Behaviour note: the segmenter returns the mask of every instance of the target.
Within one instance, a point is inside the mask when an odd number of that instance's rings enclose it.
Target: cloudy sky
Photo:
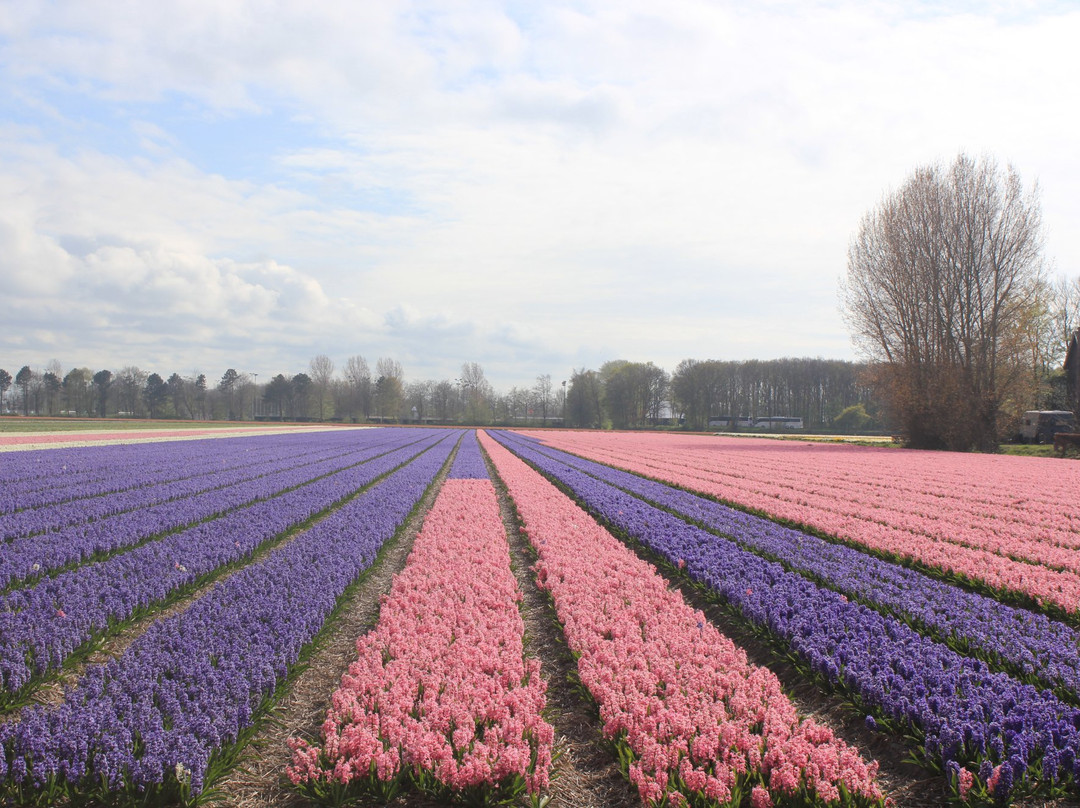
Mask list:
[[[395,358],[410,379],[456,377],[463,362],[479,362],[497,390],[619,358],[653,362],[671,371],[682,358],[856,357],[837,305],[847,246],[861,216],[920,164],[952,161],[960,151],[990,155],[1041,187],[1047,254],[1061,275],[1080,275],[1080,48],[1080,8],[1074,2],[952,2],[621,0],[410,2],[189,0],[2,0],[0,15],[0,367],[140,367],[148,372],[221,375],[227,367],[268,377],[305,371],[312,356]]]

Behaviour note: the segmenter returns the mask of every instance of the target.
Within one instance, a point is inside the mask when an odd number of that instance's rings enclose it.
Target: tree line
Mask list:
[[[294,374],[279,373],[268,380],[230,368],[215,382],[202,374],[165,376],[129,365],[116,371],[74,368],[64,373],[55,359],[41,373],[25,365],[14,376],[0,368],[0,409],[7,413],[50,416],[160,418],[207,420],[271,420],[400,423],[405,422],[516,425],[564,425],[573,427],[631,429],[663,426],[705,430],[713,417],[729,414],[751,416],[787,415],[801,417],[808,429],[821,429],[837,423],[847,429],[873,426],[874,402],[860,376],[864,366],[846,361],[795,358],[764,361],[683,360],[671,373],[650,362],[608,361],[596,370],[582,368],[557,381],[549,374],[537,375],[534,384],[496,392],[478,363],[464,362],[458,378],[435,380],[407,380],[400,361],[380,357],[372,370],[363,356],[350,356],[339,370],[325,354],[312,358],[305,370]],[[855,422],[840,417],[854,407],[863,414]]]
[[[629,429],[673,424],[692,430],[709,430],[711,420],[724,416],[740,416],[751,419],[773,416],[800,417],[806,429],[819,430],[834,426],[846,430],[878,427],[873,414],[877,408],[869,388],[861,381],[864,365],[847,361],[816,358],[786,358],[774,360],[733,361],[684,359],[671,374],[649,362],[609,361],[596,370],[581,369],[573,372],[566,396],[566,423],[571,427]]]

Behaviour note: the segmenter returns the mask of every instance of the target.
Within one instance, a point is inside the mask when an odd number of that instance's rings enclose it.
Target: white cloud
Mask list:
[[[49,332],[51,354],[63,351],[63,333],[48,314],[94,299],[109,323],[71,325],[70,345],[83,345],[81,326],[115,338],[124,319],[161,335],[156,354],[187,366],[244,349],[254,364],[260,343],[298,367],[314,353],[399,356],[409,368],[453,373],[462,360],[500,366],[509,385],[550,369],[628,355],[672,368],[683,357],[839,354],[849,350],[835,299],[848,241],[861,215],[921,162],[952,159],[960,149],[996,154],[1042,185],[1049,252],[1063,272],[1080,272],[1075,138],[1080,114],[1062,90],[1080,80],[1080,12],[1059,4],[717,3],[692,0],[510,5],[495,2],[278,4],[189,2],[128,4],[83,0],[77,3],[10,3],[0,13],[10,106],[39,127],[0,125],[0,248],[6,247],[0,284],[23,303],[24,327]],[[220,125],[235,155],[271,136],[275,147],[246,168],[208,154]],[[285,121],[297,131],[267,132]]]

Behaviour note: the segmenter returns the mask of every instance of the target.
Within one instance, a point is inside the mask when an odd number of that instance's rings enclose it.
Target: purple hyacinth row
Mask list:
[[[1012,672],[1052,687],[1061,687],[1080,697],[1080,631],[1040,614],[1002,604],[992,598],[952,586],[920,572],[879,559],[845,545],[836,544],[667,485],[530,442],[535,449],[602,480],[698,522],[737,541],[742,546],[780,561],[788,568],[807,575],[844,594],[928,629],[961,652],[976,653]]]
[[[923,736],[925,761],[944,770],[962,793],[970,787],[989,788],[996,799],[1006,801],[1026,778],[1026,787],[1052,789],[1080,777],[1080,710],[1046,692],[989,669],[984,662],[968,658],[917,633],[905,624],[819,586],[712,533],[692,525],[598,479],[566,466],[528,443],[498,435],[512,450],[570,488],[589,509],[689,574],[728,601],[748,620],[782,640],[803,664],[899,730]]]
[[[449,473],[449,478],[472,479],[490,479],[489,474],[481,454],[475,430],[469,430],[459,443],[458,450]]]
[[[156,535],[176,530],[280,494],[288,489],[369,459],[394,447],[394,439],[384,435],[379,441],[343,444],[340,438],[336,449],[325,451],[301,465],[294,464],[286,454],[275,463],[261,466],[265,473],[253,478],[251,472],[233,472],[236,482],[190,496],[143,507],[136,506],[140,495],[136,492],[126,492],[119,495],[133,507],[118,515],[14,540],[0,551],[0,589],[5,589],[25,578],[34,578],[101,554],[128,547]]]
[[[205,440],[170,441],[166,443],[72,447],[6,454],[0,477],[0,514],[12,513],[21,509],[59,504],[70,500],[112,493],[139,487],[146,480],[161,482],[185,478],[214,468],[225,469],[258,463],[263,454],[279,454],[284,440],[300,451],[311,445],[313,435],[275,435],[214,439],[219,446],[212,454],[204,446]],[[318,442],[323,445],[333,445],[324,438]]]
[[[446,434],[428,433],[419,442],[415,433],[404,429],[398,433],[404,447],[216,519],[167,536],[101,562],[86,564],[0,598],[0,673],[4,692],[13,693],[35,678],[61,666],[66,658],[113,623],[127,621],[138,609],[149,607],[216,569],[246,557],[265,542],[298,525],[433,445]]]
[[[4,515],[0,527],[0,540],[8,540],[103,518],[255,478],[280,468],[330,457],[345,450],[339,442],[314,450],[302,444],[291,448],[266,446],[262,449],[236,454],[236,447],[216,447],[213,454],[204,447],[187,446],[175,456],[163,456],[178,444],[148,444],[147,463],[118,466],[108,480],[100,479],[89,485],[74,485],[37,493],[33,504],[24,503],[19,510]],[[201,445],[206,441],[192,441]],[[302,448],[304,453],[293,451]]]
[[[58,709],[29,709],[20,721],[0,726],[0,790],[17,796],[58,782],[79,789],[150,791],[164,783],[200,794],[212,755],[237,741],[241,732],[250,725],[262,700],[271,695],[323,624],[350,583],[371,564],[383,543],[396,533],[446,460],[455,440],[445,439],[284,546],[212,589],[181,614],[153,625],[118,659],[92,669]],[[445,431],[432,440],[449,437]]]

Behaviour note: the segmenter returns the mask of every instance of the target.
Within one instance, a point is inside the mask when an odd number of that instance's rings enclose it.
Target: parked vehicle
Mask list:
[[[757,419],[754,423],[755,428],[776,429],[802,429],[804,425],[802,417],[784,416],[771,416]]]
[[[755,425],[754,420],[749,416],[745,415],[739,416],[725,415],[710,417],[709,424],[710,427],[716,427],[725,429],[740,428],[749,428]]]
[[[1073,412],[1060,410],[1050,411],[1026,411],[1022,417],[1019,432],[1020,442],[1051,443],[1058,432],[1075,432],[1077,427]]]

